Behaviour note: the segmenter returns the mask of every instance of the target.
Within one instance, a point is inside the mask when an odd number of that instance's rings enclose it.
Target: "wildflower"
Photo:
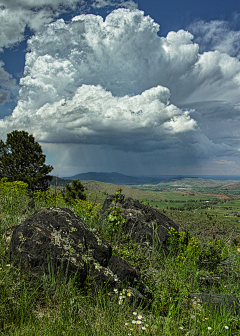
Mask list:
[[[227,326],[225,326],[225,329],[229,329],[229,327]]]
[[[213,328],[209,327],[208,326],[208,330],[211,330]]]
[[[139,321],[136,321],[136,324],[141,324],[143,322]]]
[[[114,281],[118,281],[117,277],[116,279],[115,277]]]
[[[140,315],[139,314],[138,319],[142,319],[142,316]]]
[[[130,324],[126,322],[125,325],[129,325]]]
[[[133,315],[137,315],[137,312],[133,312]]]
[[[118,290],[117,289],[113,289],[114,292],[117,293],[118,293]]]
[[[191,318],[195,318],[194,314],[193,316],[192,314]]]
[[[134,320],[132,320],[132,324],[136,324],[136,321]]]
[[[10,265],[11,264],[7,264],[6,267],[9,267]]]
[[[145,327],[148,327],[150,325],[146,324],[145,323]]]
[[[180,331],[181,330],[185,329],[183,327],[179,327]]]
[[[132,293],[127,293],[127,297],[128,295],[130,298],[131,294]]]
[[[142,330],[146,330],[146,326],[145,328],[143,325]]]

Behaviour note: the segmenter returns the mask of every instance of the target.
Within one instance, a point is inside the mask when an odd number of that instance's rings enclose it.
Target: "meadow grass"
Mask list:
[[[33,280],[28,272],[21,273],[19,269],[10,264],[9,245],[13,228],[21,223],[37,209],[59,206],[69,208],[79,215],[99,236],[109,241],[109,227],[105,221],[100,219],[100,207],[89,202],[75,201],[71,206],[65,203],[60,194],[54,195],[49,192],[35,194],[36,203],[35,210],[28,210],[25,215],[21,215],[20,210],[31,200],[27,195],[23,185],[11,184],[0,182],[0,331],[1,335],[90,335],[209,335],[240,335],[240,317],[231,315],[229,311],[221,312],[202,306],[196,301],[191,301],[188,297],[189,293],[197,293],[202,291],[198,279],[199,275],[206,275],[217,276],[221,278],[221,285],[208,287],[209,293],[218,293],[233,294],[239,298],[240,257],[236,248],[227,241],[214,241],[209,242],[207,237],[203,243],[193,236],[187,243],[183,232],[179,237],[171,228],[170,251],[167,255],[163,250],[157,250],[156,245],[140,248],[138,244],[128,239],[123,232],[117,233],[113,238],[112,243],[113,253],[119,255],[141,271],[144,282],[155,295],[150,309],[139,307],[131,300],[134,294],[126,289],[121,292],[102,289],[93,293],[86,285],[82,290],[77,287],[73,277],[69,280],[60,275],[45,276],[41,284]],[[218,263],[214,266],[216,259]]]

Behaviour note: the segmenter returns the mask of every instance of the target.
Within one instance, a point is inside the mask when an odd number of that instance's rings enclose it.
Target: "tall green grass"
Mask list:
[[[188,297],[190,292],[196,293],[201,291],[200,284],[198,280],[199,275],[219,276],[222,283],[218,286],[211,285],[208,289],[210,293],[221,293],[232,294],[239,297],[240,258],[237,249],[227,241],[208,241],[207,237],[203,242],[193,237],[187,242],[183,232],[179,235],[171,229],[170,250],[168,254],[156,248],[156,244],[142,248],[122,233],[117,232],[118,236],[113,236],[112,243],[113,253],[121,256],[131,264],[140,270],[144,281],[155,295],[150,310],[139,307],[131,300],[134,294],[127,290],[120,292],[101,289],[97,292],[92,292],[87,286],[81,290],[77,287],[73,277],[69,281],[61,275],[44,276],[42,284],[34,281],[29,273],[21,273],[19,269],[11,265],[9,257],[9,244],[14,227],[36,211],[29,209],[25,215],[21,215],[20,211],[29,201],[24,185],[0,181],[0,318],[0,335],[72,335],[190,335],[240,335],[240,321],[239,316],[232,316],[229,311],[221,312],[202,306],[197,302],[192,302]],[[109,234],[106,221],[101,220],[99,216],[99,206],[94,206],[89,202],[75,201],[71,206],[65,203],[59,194],[55,196],[49,192],[35,194],[36,204],[36,209],[58,206],[70,208],[104,239],[109,240]]]

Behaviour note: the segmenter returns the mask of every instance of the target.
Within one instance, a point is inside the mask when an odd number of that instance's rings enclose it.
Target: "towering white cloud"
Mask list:
[[[159,25],[139,10],[118,9],[109,14],[104,21],[101,16],[91,15],[79,15],[67,23],[62,19],[47,25],[28,41],[29,51],[26,56],[24,75],[20,82],[22,87],[19,93],[19,102],[12,115],[0,121],[0,130],[3,135],[15,129],[23,129],[35,135],[39,141],[47,143],[69,143],[108,146],[119,150],[148,152],[160,151],[165,158],[183,157],[186,163],[199,156],[205,159],[214,157],[215,162],[219,162],[218,157],[224,156],[223,160],[228,161],[227,156],[235,156],[240,146],[237,127],[240,99],[240,64],[238,58],[217,50],[200,53],[198,44],[193,42],[194,36],[187,31],[169,32],[166,38],[158,37]],[[234,126],[233,131],[227,131],[228,126]]]
[[[102,17],[93,15],[81,15],[74,18],[71,23],[65,23],[62,19],[49,25],[40,33],[32,37],[29,42],[30,51],[26,56],[26,62],[24,76],[20,82],[22,88],[19,93],[20,99],[17,106],[8,122],[16,127],[25,124],[36,133],[41,141],[62,141],[88,143],[104,143],[112,144],[117,131],[119,135],[119,144],[123,138],[140,146],[148,139],[150,133],[153,140],[158,142],[162,135],[167,133],[174,134],[196,129],[196,122],[189,117],[189,112],[183,111],[170,103],[170,90],[160,83],[166,83],[169,87],[198,59],[197,46],[191,43],[192,36],[187,32],[170,33],[167,39],[159,38],[157,34],[159,27],[149,16],[145,17],[143,12],[120,9],[111,13],[104,22]],[[174,74],[174,78],[167,82],[169,73]],[[183,54],[180,61],[177,56],[179,52]]]

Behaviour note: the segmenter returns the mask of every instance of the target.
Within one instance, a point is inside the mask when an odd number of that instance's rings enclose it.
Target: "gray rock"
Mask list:
[[[49,262],[51,262],[52,268],[55,275],[61,273],[68,278],[72,276],[76,276],[75,280],[79,286],[83,288],[87,282],[93,291],[97,290],[101,286],[110,289],[116,288],[121,289],[127,281],[136,288],[138,295],[142,296],[146,293],[150,296],[146,287],[141,281],[139,272],[121,258],[116,256],[112,257],[112,249],[108,242],[102,239],[81,220],[70,208],[51,208],[36,210],[33,215],[14,228],[10,244],[10,261],[16,267],[20,268],[22,273],[27,272],[41,281],[44,275],[49,275]],[[115,274],[118,278],[117,282]]]
[[[154,240],[154,236],[158,249],[161,245],[165,250],[167,250],[169,234],[169,228],[172,227],[177,231],[179,231],[179,227],[178,224],[157,210],[149,206],[142,204],[138,201],[131,198],[124,199],[124,195],[122,195],[116,206],[122,210],[122,215],[126,222],[123,228],[126,234],[128,234],[132,239],[141,244],[149,243],[152,247]],[[106,214],[106,210],[109,208],[113,208],[114,206],[113,200],[115,196],[110,194],[105,200],[102,208],[102,212],[103,218]],[[185,236],[188,237],[188,234]]]
[[[234,315],[239,313],[240,305],[239,306],[239,301],[236,296],[227,294],[219,294],[199,293],[190,293],[189,296],[190,297],[192,301],[199,302],[199,304],[209,307],[211,306],[219,311],[221,311],[222,310],[224,306],[226,306],[226,310],[232,312],[230,313]]]
[[[48,260],[52,262],[54,272],[60,271],[69,276],[79,273],[79,280],[82,284],[86,279],[90,263],[94,271],[97,275],[99,269],[106,267],[113,251],[107,242],[102,240],[95,234],[90,229],[74,212],[66,208],[49,208],[37,210],[34,214],[19,225],[14,228],[10,245],[10,256],[15,265],[20,264],[20,269],[31,269],[31,272],[36,274],[49,273],[48,266]],[[105,269],[107,279],[110,276]]]

